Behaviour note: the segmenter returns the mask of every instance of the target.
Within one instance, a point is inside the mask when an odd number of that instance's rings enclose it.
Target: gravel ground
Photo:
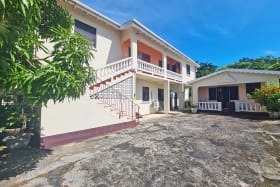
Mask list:
[[[246,186],[280,187],[280,120],[253,120],[227,116],[200,114],[188,114],[176,113],[166,115],[160,114],[147,116],[142,119],[141,125],[104,136],[90,139],[82,142],[57,147],[52,150],[30,150],[1,158],[0,167],[0,186],[95,186],[102,187],[117,186],[150,187],[173,186],[177,187],[184,186],[188,187],[203,186],[211,187]]]

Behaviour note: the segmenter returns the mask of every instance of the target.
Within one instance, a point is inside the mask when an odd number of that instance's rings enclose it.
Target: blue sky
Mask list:
[[[171,1],[163,0],[82,0],[80,1],[119,23],[124,23],[130,19],[135,18],[178,49],[194,60],[202,62],[210,62],[219,66],[226,65],[237,61],[243,57],[247,57],[252,58],[270,55],[276,56],[280,56],[280,0],[173,0]]]

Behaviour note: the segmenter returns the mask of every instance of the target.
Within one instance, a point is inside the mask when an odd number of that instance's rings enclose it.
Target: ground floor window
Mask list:
[[[143,87],[142,94],[142,100],[145,101],[149,101],[149,87]]]
[[[246,83],[246,94],[252,94],[255,90],[256,89],[262,88],[261,87],[261,83]]]

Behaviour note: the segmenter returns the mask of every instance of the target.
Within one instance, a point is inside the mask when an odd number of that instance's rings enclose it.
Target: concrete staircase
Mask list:
[[[137,119],[139,115],[139,106],[132,101],[133,94],[132,89],[133,91],[133,75],[132,71],[128,66],[118,64],[123,62],[127,63],[129,62],[125,59],[116,63],[110,64],[101,69],[96,71],[95,79],[96,77],[96,82],[90,86],[90,98],[97,100],[99,104],[103,104],[105,108],[109,108],[113,112],[114,112],[121,118],[133,119]],[[121,68],[113,68],[116,66]],[[104,72],[108,72],[105,75]],[[100,75],[104,75],[100,77]]]

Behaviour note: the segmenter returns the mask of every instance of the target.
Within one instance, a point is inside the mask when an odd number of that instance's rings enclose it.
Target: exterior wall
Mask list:
[[[43,107],[41,113],[41,126],[42,130],[41,132],[42,136],[48,136],[87,129],[99,127],[124,122],[129,120],[122,119],[118,119],[118,116],[111,111],[107,107],[107,110],[102,104],[98,104],[95,100],[89,98],[89,93],[88,93],[75,101],[70,101],[66,100],[62,103],[55,103],[54,105],[52,101],[48,102],[47,107]]]
[[[142,52],[146,54],[150,55],[150,57],[151,63],[158,66],[160,64],[158,63],[160,59],[161,60],[162,60],[162,56],[161,52],[158,51],[144,43],[140,41],[138,41],[138,51]]]
[[[96,28],[96,48],[92,50],[92,51],[94,58],[92,64],[95,70],[96,69],[103,67],[108,63],[116,61],[120,59],[121,59],[121,32],[110,27],[99,21],[95,18],[85,13],[62,1],[60,1],[60,2],[64,8],[65,7],[73,16],[76,19],[87,24]]]
[[[209,100],[209,96],[208,87],[202,87],[198,89],[198,94],[199,92],[198,99],[200,101],[208,101]]]
[[[153,101],[158,100],[158,88],[164,89],[164,85],[163,84],[159,84],[145,80],[141,79],[136,79],[136,102],[140,107],[140,114],[144,115],[156,112],[152,109],[154,107],[151,107]],[[142,88],[144,87],[149,87],[149,101],[143,101],[142,99],[143,97],[142,92]]]
[[[121,45],[121,56],[124,60],[124,58],[128,58],[129,56],[128,50],[130,46],[130,42],[131,42],[129,38],[128,40],[124,41]]]

